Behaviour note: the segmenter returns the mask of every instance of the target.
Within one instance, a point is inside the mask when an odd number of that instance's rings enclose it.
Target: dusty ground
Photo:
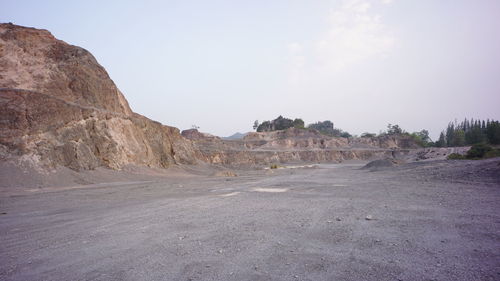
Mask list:
[[[237,171],[239,177],[218,177],[200,176],[159,178],[149,181],[93,185],[83,188],[24,191],[20,194],[2,193],[0,200],[0,280],[500,280],[500,158],[484,161],[442,161],[415,163],[378,169],[360,169],[361,163],[321,165],[315,168],[282,169],[275,171]]]

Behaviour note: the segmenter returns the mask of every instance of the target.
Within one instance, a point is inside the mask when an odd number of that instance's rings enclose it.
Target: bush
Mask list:
[[[500,157],[500,149],[496,149],[492,150],[488,152],[484,155],[484,158],[491,158]]]
[[[284,117],[280,115],[276,119],[269,121],[263,121],[260,125],[257,120],[256,122],[255,120],[253,127],[258,132],[268,132],[272,131],[283,130],[294,127],[296,128],[303,129],[304,127],[304,122],[301,118],[297,118],[293,120],[288,118],[284,118]]]
[[[457,153],[451,153],[453,154],[448,155],[447,159],[450,160],[462,160],[466,158],[462,155]]]
[[[466,156],[467,159],[480,159],[484,158],[486,154],[494,150],[491,146],[484,144],[476,144],[471,147],[467,153]]]
[[[270,167],[270,169],[278,169],[278,165],[276,164],[271,164]]]

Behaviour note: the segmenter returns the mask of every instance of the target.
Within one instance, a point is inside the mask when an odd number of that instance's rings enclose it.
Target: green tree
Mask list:
[[[445,147],[446,145],[446,138],[444,132],[441,132],[438,140],[436,143],[436,146],[439,147]]]
[[[456,129],[454,133],[453,146],[464,146],[465,144],[465,132],[461,129]]]
[[[419,132],[415,132],[409,135],[418,143],[418,144],[425,147],[430,146],[431,142],[431,140],[429,136],[429,132],[426,130],[424,129]]]
[[[348,138],[353,136],[349,133],[340,129],[336,128],[334,128],[334,124],[330,120],[326,120],[324,121],[320,121],[308,125],[307,128],[317,130],[323,134],[330,136],[337,137],[343,137]]]
[[[257,132],[264,132],[273,130],[271,128],[271,122],[269,121],[265,121],[261,123],[257,128]]]
[[[351,138],[352,136],[350,133],[343,131],[340,133],[340,137],[347,138]]]
[[[387,134],[390,135],[394,135],[403,134],[404,132],[404,130],[398,125],[393,125],[389,123],[387,127]]]
[[[446,130],[446,140],[447,146],[454,146],[454,141],[455,127],[453,123],[449,123],[449,124]]]
[[[486,130],[487,139],[490,144],[496,145],[500,144],[500,125],[499,121],[491,121],[487,127]]]
[[[293,122],[291,119],[285,118],[280,115],[279,117],[272,121],[272,125],[274,126],[274,130],[284,130],[293,127]]]
[[[253,129],[256,130],[257,130],[258,126],[259,128],[259,124],[258,120],[255,120],[253,125]]]
[[[465,132],[465,143],[470,145],[484,142],[485,140],[485,135],[482,130],[479,126],[475,126],[471,128],[469,128],[469,130]]]
[[[310,124],[307,126],[308,128],[317,130],[324,134],[332,136],[334,135],[334,125],[331,121],[327,120],[325,121],[319,121],[315,123],[311,124]]]
[[[281,115],[275,119],[271,121],[265,121],[261,123],[261,124],[257,126],[257,132],[263,132],[280,130],[284,130],[289,128],[294,127],[294,123],[292,119],[285,118]]]
[[[293,127],[301,129],[304,129],[305,128],[305,124],[303,120],[299,118],[296,118],[293,122]]]

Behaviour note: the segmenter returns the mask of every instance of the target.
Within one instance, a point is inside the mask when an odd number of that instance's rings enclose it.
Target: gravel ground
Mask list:
[[[371,171],[361,168],[362,164],[319,165],[314,168],[304,168],[250,171],[237,171],[238,177],[216,177],[198,176],[92,186],[83,188],[34,192],[17,195],[0,195],[0,280],[357,280],[500,280],[500,158],[483,161],[440,161],[405,164]]]

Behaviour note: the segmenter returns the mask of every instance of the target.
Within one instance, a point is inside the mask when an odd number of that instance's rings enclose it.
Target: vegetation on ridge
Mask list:
[[[477,160],[491,158],[496,157],[500,157],[500,149],[496,148],[494,148],[488,144],[480,143],[472,146],[467,152],[465,156],[460,154],[454,153],[450,154],[448,157],[449,160],[465,160],[463,159]]]
[[[388,124],[386,131],[382,132],[378,134],[366,132],[360,135],[365,138],[388,136],[406,136],[411,138],[418,144],[423,147],[453,147],[474,145],[478,144],[493,145],[500,145],[500,125],[499,121],[491,120],[480,120],[466,119],[459,123],[455,121],[449,123],[447,128],[441,133],[439,139],[434,142],[430,138],[428,130],[424,129],[420,131],[411,133],[407,132],[397,124]],[[280,130],[284,130],[289,128],[312,129],[316,130],[325,135],[333,137],[343,137],[348,138],[353,136],[347,132],[335,127],[333,122],[329,120],[319,121],[305,126],[303,120],[299,118],[293,119],[286,118],[281,115],[273,120],[260,123],[256,120],[253,127],[257,132],[267,132]],[[489,149],[479,146],[475,146],[468,159],[477,158],[481,158],[482,153],[474,154],[476,150],[487,149],[484,153],[487,157],[493,155],[497,155],[494,148]],[[457,160],[462,156],[452,154],[451,158],[456,157]]]
[[[280,115],[276,119],[269,121],[263,121],[260,125],[258,120],[255,121],[253,127],[257,132],[267,132],[280,130],[284,130],[289,128],[310,129],[314,129],[318,131],[323,134],[334,137],[352,137],[349,133],[337,128],[334,128],[334,124],[328,120],[315,122],[317,123],[309,124],[306,128],[304,121],[299,118],[293,119],[286,118]]]
[[[253,127],[257,132],[268,132],[272,131],[283,130],[294,127],[297,128],[304,128],[304,122],[301,118],[297,118],[293,120],[288,118],[284,118],[284,117],[280,115],[280,116],[273,120],[269,121],[265,121],[259,124],[258,120],[255,121]]]
[[[500,125],[499,121],[489,120],[470,120],[466,119],[460,123],[454,122],[450,122],[445,130],[441,133],[439,138],[435,145],[438,147],[452,147],[472,145],[481,143],[495,145],[500,145]]]

